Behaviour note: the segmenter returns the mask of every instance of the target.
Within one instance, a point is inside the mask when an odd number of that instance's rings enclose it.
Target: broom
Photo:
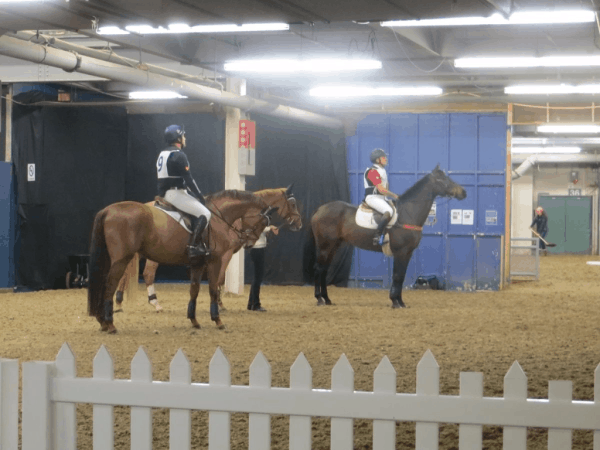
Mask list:
[[[532,228],[530,228],[533,233],[548,247],[556,247],[556,244],[547,242],[543,237]]]

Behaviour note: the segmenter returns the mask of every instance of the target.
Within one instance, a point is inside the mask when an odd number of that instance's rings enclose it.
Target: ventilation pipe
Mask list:
[[[338,129],[344,126],[341,120],[299,109],[280,105],[274,105],[264,101],[227,92],[159,74],[113,63],[71,52],[37,44],[4,35],[0,37],[0,54],[19,59],[60,68],[69,72],[75,71],[90,75],[127,83],[148,89],[173,90],[185,96],[236,108],[246,111],[252,111],[275,117],[307,123],[327,128]]]
[[[514,155],[512,159],[513,163],[521,163],[517,168],[512,171],[512,179],[516,179],[521,177],[533,166],[538,163],[551,163],[556,164],[567,163],[571,164],[592,163],[600,163],[600,155],[592,154],[534,154],[536,155],[531,155],[522,160],[518,156]]]

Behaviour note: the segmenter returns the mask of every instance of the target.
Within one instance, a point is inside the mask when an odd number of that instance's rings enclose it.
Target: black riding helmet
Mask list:
[[[370,160],[372,163],[376,163],[377,159],[381,157],[387,157],[387,155],[384,150],[380,148],[377,148],[373,150],[370,155]]]
[[[169,125],[165,130],[164,135],[165,141],[169,144],[176,142],[180,138],[185,135],[185,131],[183,126],[177,125]]]

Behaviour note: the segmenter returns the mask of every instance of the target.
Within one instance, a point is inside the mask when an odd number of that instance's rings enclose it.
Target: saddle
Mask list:
[[[193,230],[193,225],[195,217],[178,209],[173,205],[167,201],[163,197],[155,196],[155,201],[153,206],[157,208],[162,210],[173,218],[183,227],[191,234]]]
[[[356,213],[355,218],[356,224],[364,228],[373,229],[377,229],[378,224],[382,218],[382,214],[372,208],[367,204],[363,201],[359,206]],[[386,228],[390,228],[396,223],[397,219],[397,212],[395,207],[392,202],[388,201],[393,211],[392,217]]]

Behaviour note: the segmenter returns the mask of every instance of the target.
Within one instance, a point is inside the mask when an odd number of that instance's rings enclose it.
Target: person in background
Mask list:
[[[260,287],[263,280],[265,269],[265,255],[267,243],[267,235],[272,232],[273,234],[278,235],[279,231],[278,227],[270,225],[265,228],[258,239],[250,250],[250,258],[254,267],[254,277],[251,286],[247,309],[252,311],[267,312],[261,305],[260,300]]]
[[[546,213],[542,207],[538,206],[535,211],[535,216],[533,221],[529,228],[533,228],[535,224],[536,230],[539,235],[543,238],[545,238],[549,230],[548,227],[548,217]],[[539,242],[539,246],[542,253],[545,257],[547,254],[546,245],[541,239]]]

